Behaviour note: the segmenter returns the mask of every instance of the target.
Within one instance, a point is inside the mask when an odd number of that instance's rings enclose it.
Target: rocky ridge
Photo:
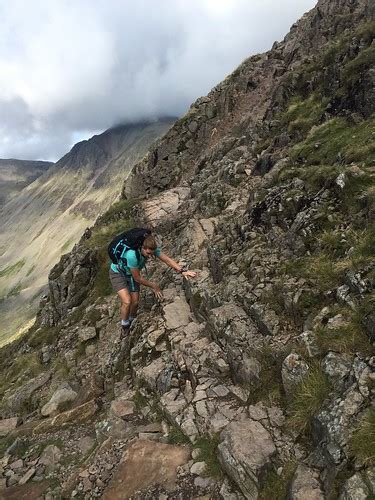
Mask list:
[[[373,295],[374,149],[374,7],[369,1],[322,0],[268,53],[250,58],[206,97],[200,99],[133,170],[123,189],[125,199],[100,218],[75,247],[50,273],[49,291],[40,308],[37,324],[23,340],[0,352],[6,383],[2,384],[3,484],[9,494],[41,487],[37,494],[49,498],[82,496],[86,498],[208,498],[241,499],[370,498],[374,493],[374,328]],[[165,300],[158,304],[147,290],[142,300],[142,308],[128,338],[119,340],[117,300],[108,286],[105,252],[107,241],[117,229],[137,224],[153,226],[167,252],[198,270],[198,279],[189,282],[153,263],[147,272],[163,286]],[[48,472],[42,452],[58,463]],[[146,464],[153,472],[146,478],[137,474]]]

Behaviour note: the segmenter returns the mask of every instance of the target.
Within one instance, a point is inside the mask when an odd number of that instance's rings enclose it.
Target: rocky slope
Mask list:
[[[133,164],[141,159],[150,145],[172,125],[173,121],[168,119],[153,123],[142,123],[137,125],[119,126],[78,144],[51,168],[0,209],[0,313],[2,317],[0,328],[0,345],[14,336],[18,329],[35,315],[43,289],[46,285],[49,270],[57,262],[61,255],[69,251],[78,240],[85,228],[93,223],[97,216],[105,211],[118,197],[123,183]]]
[[[0,206],[4,205],[24,188],[35,180],[53,165],[53,162],[37,161],[31,161],[11,159],[0,159]]]
[[[375,494],[374,332],[374,143],[375,7],[370,0],[322,0],[294,26],[283,42],[275,44],[270,52],[249,59],[206,97],[199,99],[133,170],[124,187],[122,201],[112,207],[50,273],[48,293],[39,312],[37,325],[21,340],[1,350],[4,377],[1,428],[4,435],[3,485],[8,496],[33,492],[46,497],[120,498],[317,499],[369,499]],[[119,229],[136,224],[152,225],[166,251],[199,272],[197,280],[187,282],[155,262],[148,271],[163,286],[165,299],[160,304],[145,290],[141,310],[128,338],[120,341],[117,298],[112,295],[107,278],[106,243]]]

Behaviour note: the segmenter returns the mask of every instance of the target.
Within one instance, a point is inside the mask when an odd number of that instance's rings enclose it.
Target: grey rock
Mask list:
[[[329,352],[324,358],[322,362],[322,368],[328,377],[331,383],[342,389],[348,384],[348,379],[351,369],[351,361],[344,356],[334,352]]]
[[[319,473],[303,464],[299,464],[292,480],[288,498],[291,500],[324,500],[324,497],[319,480],[318,481]]]
[[[257,303],[252,305],[249,310],[251,316],[254,321],[263,335],[274,335],[278,333],[280,328],[279,320],[275,312],[262,304]]]
[[[87,453],[94,447],[95,443],[96,442],[94,438],[90,436],[86,436],[81,438],[80,438],[77,443],[77,445],[83,455]]]
[[[45,372],[30,380],[16,390],[16,392],[9,397],[6,401],[6,405],[10,410],[15,412],[19,411],[22,406],[29,400],[32,394],[48,382],[51,377],[51,372]]]
[[[233,486],[229,483],[229,479],[225,478],[219,492],[221,500],[245,500],[245,497],[240,493],[234,490]]]
[[[307,351],[310,358],[317,356],[320,353],[319,348],[316,341],[316,338],[313,332],[309,330],[305,330],[300,336],[300,338],[306,348]]]
[[[291,397],[295,390],[309,370],[309,366],[301,357],[301,356],[295,353],[290,353],[285,359],[282,365],[282,371],[281,371],[283,386],[287,397]]]
[[[190,308],[187,302],[181,297],[176,297],[172,303],[168,304],[163,308],[166,325],[166,329],[174,329],[188,325],[191,321],[191,317]]]
[[[191,466],[190,470],[191,474],[198,475],[202,475],[205,473],[206,469],[206,463],[204,462],[196,462]]]
[[[52,415],[56,413],[68,403],[73,402],[77,398],[77,394],[67,383],[63,383],[54,393],[48,403],[43,406],[41,410],[41,414],[46,417]]]
[[[17,427],[20,418],[16,417],[6,419],[0,420],[0,437],[4,437],[10,432]]]
[[[35,475],[36,471],[37,470],[33,467],[27,471],[22,477],[19,482],[20,485],[22,485],[26,483]]]
[[[199,488],[205,489],[211,486],[213,482],[214,481],[210,478],[204,478],[199,476],[194,479],[194,485]]]
[[[95,327],[85,327],[87,328],[80,329],[78,333],[78,337],[81,343],[83,343],[91,339],[96,338],[97,334],[97,331]]]
[[[365,398],[358,390],[355,383],[341,396],[333,396],[325,402],[322,409],[313,418],[312,433],[314,441],[322,443],[323,449],[327,455],[327,459],[338,465],[343,459],[343,449],[346,445],[351,434],[351,430],[354,424],[357,420]]]
[[[238,486],[246,498],[257,498],[258,492],[260,485],[261,479],[270,467],[272,458],[276,455],[276,448],[270,435],[266,429],[258,422],[247,419],[231,423],[221,434],[222,441],[218,447],[219,460],[223,468],[229,476]]]
[[[44,465],[50,469],[52,468],[58,464],[62,455],[61,451],[57,446],[53,445],[48,445],[43,451],[39,459],[39,464],[43,464]]]
[[[357,473],[351,477],[347,480],[339,497],[339,500],[364,500],[368,499],[371,493],[365,481],[360,473]]]

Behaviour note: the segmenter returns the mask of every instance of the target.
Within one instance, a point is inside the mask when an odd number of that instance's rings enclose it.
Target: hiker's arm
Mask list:
[[[158,255],[159,260],[160,260],[173,269],[177,272],[182,274],[185,277],[195,277],[196,273],[195,272],[186,270],[175,261],[167,255],[165,253],[161,253],[159,257]]]
[[[152,288],[154,290],[155,294],[158,298],[162,298],[163,296],[161,291],[158,285],[154,282],[147,280],[142,277],[138,268],[130,268],[130,270],[132,274],[133,279],[138,283],[145,286]]]

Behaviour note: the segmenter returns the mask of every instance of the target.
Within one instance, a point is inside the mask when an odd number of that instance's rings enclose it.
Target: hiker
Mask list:
[[[108,250],[112,262],[110,266],[109,275],[112,286],[117,293],[121,302],[120,311],[122,332],[124,334],[128,333],[132,322],[136,317],[139,299],[140,285],[144,285],[153,289],[156,297],[160,300],[164,297],[160,288],[156,283],[142,277],[139,271],[145,267],[147,259],[152,257],[156,257],[185,278],[194,278],[197,274],[180,266],[177,262],[161,251],[156,242],[150,230],[139,228],[134,228],[116,237],[109,245]]]

